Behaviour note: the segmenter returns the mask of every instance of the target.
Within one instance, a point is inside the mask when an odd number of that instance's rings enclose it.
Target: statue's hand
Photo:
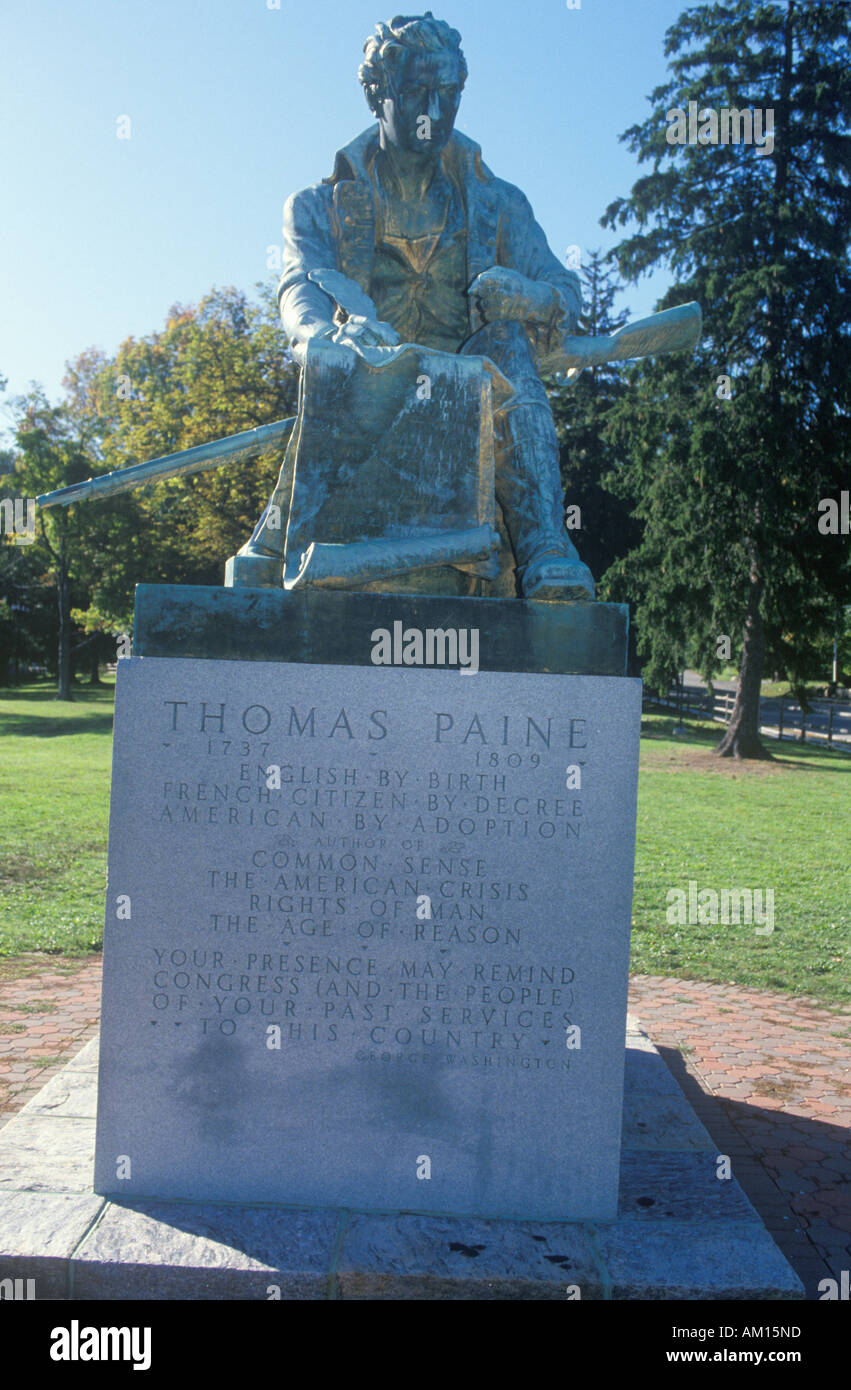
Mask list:
[[[373,362],[400,343],[400,336],[390,324],[376,319],[351,314],[342,325],[331,323],[316,326],[310,337],[292,346],[292,355],[300,366],[304,366],[310,343],[328,342],[364,357]]]
[[[494,266],[477,275],[467,291],[479,310],[485,323],[501,320],[513,320],[525,323],[551,324],[554,318],[565,306],[556,288],[545,282],[533,281],[521,273],[506,267]]]
[[[331,340],[339,345],[346,346],[357,352],[366,349],[397,346],[401,340],[399,334],[386,322],[353,315],[332,334]]]

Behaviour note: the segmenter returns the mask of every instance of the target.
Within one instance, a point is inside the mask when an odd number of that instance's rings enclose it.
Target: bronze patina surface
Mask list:
[[[554,256],[523,192],[490,171],[477,144],[454,128],[468,69],[457,31],[428,13],[380,23],[366,44],[359,76],[376,122],[338,151],[330,177],[289,197],[284,210],[282,273],[278,290],[281,319],[302,374],[298,420],[263,427],[262,434],[288,441],[277,486],[249,542],[226,563],[226,587],[334,587],[560,600],[593,599],[594,582],[565,529],[557,435],[541,373],[563,371],[571,382],[585,366],[694,347],[701,329],[698,305],[679,306],[599,339],[575,333],[581,310],[580,278]],[[163,477],[254,457],[261,442],[251,432],[40,497],[43,506],[107,494]]]
[[[581,309],[580,278],[555,258],[523,192],[491,173],[477,144],[453,129],[468,70],[457,31],[428,14],[381,23],[367,43],[359,76],[377,122],[338,152],[331,177],[290,197],[285,207],[283,269],[278,291],[282,320],[295,355],[312,375],[312,356],[320,344],[338,350],[324,367],[324,438],[296,428],[274,495],[250,542],[230,564],[229,583],[270,583],[280,569],[288,587],[295,567],[301,583],[310,583],[310,565],[301,561],[312,541],[322,545],[332,509],[337,539],[365,537],[364,516],[369,513],[369,539],[384,541],[389,574],[402,572],[401,555],[393,556],[393,539],[457,525],[453,501],[433,493],[433,479],[489,471],[472,439],[462,380],[443,374],[437,416],[421,411],[423,386],[436,395],[426,363],[414,382],[377,365],[405,344],[493,363],[510,387],[490,408],[495,496],[517,595],[551,599],[592,598],[595,588],[565,529],[556,431],[541,376],[541,363],[576,374],[584,358],[573,334]],[[661,346],[664,334],[688,346],[696,323],[692,311],[635,339],[644,352]],[[422,497],[433,501],[430,517],[409,509],[407,494],[416,476]],[[366,583],[376,575],[350,553],[347,581]],[[483,580],[498,581],[506,566],[502,565],[459,566]],[[376,364],[372,380],[354,374],[339,353]],[[308,424],[317,409],[315,393],[303,392],[300,420]],[[628,356],[629,343],[608,341],[598,351]],[[359,474],[373,495],[357,497],[348,483]],[[382,465],[363,472],[363,452]],[[375,415],[391,418],[393,428],[383,433]],[[425,571],[421,581],[428,592],[437,577]],[[285,546],[279,517],[289,516]],[[367,420],[363,441],[353,421]]]

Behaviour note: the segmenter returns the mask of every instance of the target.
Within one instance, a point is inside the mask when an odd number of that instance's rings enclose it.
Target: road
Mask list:
[[[825,743],[831,727],[831,706],[833,711],[832,724],[832,737],[835,742],[851,744],[851,702],[813,698],[805,718],[807,738],[812,733],[814,742]],[[800,704],[790,697],[761,697],[761,728],[776,733],[782,716],[783,739],[800,737],[802,714]],[[687,670],[683,676],[687,699],[701,700],[707,696],[708,691],[698,672]],[[716,694],[735,694],[737,682],[718,680],[712,683]],[[675,698],[675,690],[670,693]]]

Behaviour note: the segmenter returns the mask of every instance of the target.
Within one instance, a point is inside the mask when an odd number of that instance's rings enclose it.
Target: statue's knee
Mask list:
[[[520,398],[525,401],[541,403],[547,403],[547,395],[539,374],[535,355],[523,325],[515,321],[499,321],[484,326],[465,345],[463,351],[488,357],[513,385],[515,402]]]
[[[524,353],[532,361],[531,348],[523,324],[512,320],[498,320],[486,324],[469,338],[460,351],[465,354],[488,355],[498,366],[503,367],[499,357],[507,353],[522,357]]]

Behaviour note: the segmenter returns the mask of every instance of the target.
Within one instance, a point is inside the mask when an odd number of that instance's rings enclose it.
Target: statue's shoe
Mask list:
[[[281,556],[267,554],[262,547],[252,546],[250,542],[226,561],[224,587],[244,587],[281,588],[283,581]]]
[[[523,569],[521,581],[523,597],[527,599],[563,601],[593,601],[595,597],[595,586],[593,577],[588,567],[577,558],[573,559],[551,553],[542,556],[532,562]]]
[[[236,554],[241,557],[264,558],[275,558],[282,564],[282,546],[274,548],[253,537],[244,544]]]

